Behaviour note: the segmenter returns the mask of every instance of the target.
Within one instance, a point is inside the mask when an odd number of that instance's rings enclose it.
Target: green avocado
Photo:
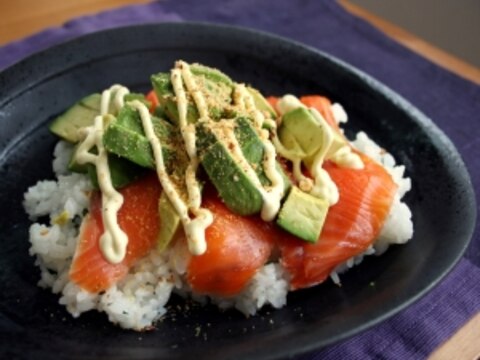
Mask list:
[[[78,131],[78,130],[84,127],[92,125],[96,116],[100,114],[101,93],[94,93],[82,99],[69,108],[69,109],[52,121],[49,127],[50,131],[68,142],[75,143],[81,140]],[[139,100],[142,102],[148,107],[150,106],[150,102],[146,100],[143,94],[135,93],[130,93],[124,96],[125,103],[126,102],[134,100]],[[113,103],[110,101],[109,113],[114,113],[113,108]]]
[[[233,82],[230,77],[219,70],[214,68],[205,66],[197,63],[193,63],[190,67],[192,73],[197,76],[202,76],[206,78],[206,79],[215,83],[221,83],[227,86],[233,87]]]
[[[338,131],[334,129],[333,130],[332,132],[333,136],[333,140],[331,145],[326,155],[328,157],[327,158],[332,155],[342,147],[349,144],[348,143],[348,142],[344,135]],[[316,154],[311,154],[313,155],[308,156],[303,160],[306,167],[307,167],[310,171],[313,164],[315,157]],[[315,112],[311,111],[312,115],[316,118],[319,114],[320,115],[317,111],[316,115]]]
[[[157,239],[157,248],[160,253],[165,250],[173,239],[177,236],[177,234],[181,228],[181,222],[180,218],[175,209],[168,198],[165,192],[162,192],[159,199],[158,209],[159,209],[160,226],[160,230]]]
[[[106,149],[109,153],[114,154],[126,161],[137,165],[144,168],[155,169],[155,161],[151,145],[144,133],[140,115],[136,110],[127,104],[120,111],[116,119],[110,122],[104,133],[103,142]],[[185,172],[188,165],[188,156],[184,147],[182,146],[183,142],[179,129],[163,119],[152,116],[152,121],[155,133],[160,140],[165,168],[180,196],[186,197],[187,192],[184,177]]]
[[[291,190],[287,198],[281,208],[276,222],[279,226],[288,232],[308,242],[314,243],[318,240],[325,221],[326,216],[328,212],[329,206],[328,202],[322,199],[313,196],[301,191],[300,189],[294,186]]]
[[[115,121],[110,122],[104,134],[103,140],[105,148],[111,153],[120,156],[119,159],[135,166],[141,166],[145,168],[155,169],[155,161],[152,148],[144,132],[141,118],[137,110],[127,105],[119,112]],[[185,198],[187,193],[184,177],[185,170],[188,165],[188,160],[179,129],[164,119],[152,116],[152,122],[155,133],[160,140],[165,168],[180,196]],[[161,193],[158,206],[161,222],[160,231],[157,238],[157,246],[159,251],[163,251],[175,237],[180,228],[180,219],[165,193]]]
[[[253,128],[251,120],[247,118],[242,117],[236,119],[237,125],[234,130],[236,139],[239,143],[245,157],[254,168],[261,183],[265,186],[271,184],[264,171],[263,165],[264,147],[255,129]],[[276,168],[282,176],[284,185],[284,193],[286,193],[291,186],[291,182],[288,176],[277,161]]]
[[[103,138],[103,142],[106,149],[110,152],[126,159],[140,166],[155,169],[155,162],[152,149],[150,143],[144,133],[140,116],[135,109],[127,105],[121,109],[116,120],[111,122],[105,130]],[[178,129],[165,120],[152,116],[152,121],[156,135],[157,135],[162,145],[162,149],[166,171],[170,174],[179,173],[185,170],[188,159],[185,149],[181,144],[183,141]]]
[[[227,75],[216,69],[197,64],[191,64],[190,69],[197,84],[207,100],[207,105],[209,109],[209,116],[213,119],[218,120],[222,118],[231,118],[233,115],[231,109],[233,82]],[[159,73],[152,75],[151,79],[152,85],[158,97],[161,106],[169,118],[174,123],[178,123],[178,111],[172,84],[169,73]],[[187,110],[187,123],[194,123],[198,120],[199,115],[193,99],[189,96]]]
[[[97,93],[88,96],[82,99],[69,108],[69,109],[52,121],[49,127],[50,131],[68,142],[75,143],[80,140],[79,129],[93,124],[95,116],[99,115],[101,95]]]
[[[228,148],[224,146],[216,136],[203,122],[197,123],[197,150],[203,168],[222,199],[228,208],[234,212],[241,215],[251,215],[257,213],[261,210],[263,202],[262,195],[248,177],[245,172],[236,162],[232,156]]]
[[[324,134],[324,129],[320,122],[312,111],[304,107],[300,107],[290,111],[283,115],[281,124],[278,130],[279,137],[282,143],[287,149],[292,150],[303,155],[303,160],[306,166],[310,169],[316,155],[322,146],[322,141]],[[333,153],[346,144],[346,139],[337,131],[333,129],[333,142],[328,153]]]
[[[160,108],[174,124],[178,124],[178,114],[177,105],[175,100],[175,96],[169,73],[159,73],[151,76],[151,82],[160,104]],[[187,108],[187,123],[195,123],[199,116],[195,106],[194,107],[193,102],[190,101]]]
[[[197,123],[197,149],[202,166],[228,208],[234,212],[243,216],[257,213],[261,210],[263,203],[262,195],[247,175],[246,171],[235,161],[230,149],[203,123]],[[260,139],[247,118],[238,118],[234,120],[221,120],[225,122],[235,121],[234,134],[245,158],[255,170],[262,185],[271,185],[264,172],[262,165],[264,149]],[[287,176],[283,172],[285,190],[291,185]],[[277,169],[282,169],[277,163]]]
[[[283,115],[281,124],[278,130],[278,133],[280,140],[285,147],[290,150],[299,150],[307,156],[315,154],[322,146],[322,140],[324,133],[323,127],[307,108],[300,107],[286,113]]]
[[[108,126],[103,136],[103,143],[108,152],[112,153],[125,158],[138,165],[147,168],[154,169],[155,165],[153,153],[148,139],[142,134],[140,134],[125,127],[121,126],[114,122]]]
[[[256,108],[263,112],[266,112],[274,120],[277,116],[276,112],[270,104],[262,94],[256,89],[251,87],[246,88],[253,98]]]

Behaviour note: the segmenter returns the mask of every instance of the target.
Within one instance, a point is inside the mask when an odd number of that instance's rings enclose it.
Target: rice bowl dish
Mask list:
[[[72,172],[72,161],[78,149],[73,143],[63,140],[55,147],[53,165],[57,180],[41,180],[25,193],[24,207],[32,220],[49,218],[45,223],[33,223],[30,229],[31,255],[35,257],[41,272],[40,286],[48,288],[60,296],[60,301],[74,317],[91,310],[105,311],[110,321],[126,329],[143,330],[149,328],[165,314],[168,301],[172,292],[201,301],[210,301],[218,305],[221,309],[236,308],[248,316],[253,315],[264,306],[280,308],[287,304],[288,291],[319,284],[326,279],[305,280],[292,271],[292,263],[286,260],[292,244],[273,245],[262,264],[256,267],[245,283],[231,294],[230,289],[223,294],[214,286],[215,291],[198,291],[199,285],[191,276],[191,263],[195,256],[202,256],[208,249],[208,241],[203,253],[189,244],[180,224],[167,241],[156,238],[144,256],[134,260],[122,278],[101,291],[90,291],[72,277],[72,264],[76,258],[82,232],[80,229],[92,208],[92,194],[98,191],[98,186],[92,178],[91,172]],[[413,233],[410,211],[402,199],[411,186],[410,179],[404,176],[405,167],[397,164],[392,156],[361,131],[352,142],[345,143],[351,154],[361,153],[384,170],[394,185],[388,211],[376,236],[358,252],[329,267],[328,276],[336,283],[340,283],[340,273],[360,262],[364,256],[383,253],[390,244],[400,244],[409,240]],[[288,129],[285,121],[294,111],[311,113],[314,107],[303,104],[299,99],[292,96],[284,96],[272,102],[274,114],[268,117],[269,110],[261,110],[264,118],[273,120],[274,126],[252,126],[261,139],[264,128],[269,134],[266,141],[273,143],[278,139],[276,159],[281,158],[279,146],[283,146],[290,153],[297,151],[288,134],[295,133],[296,129]],[[158,104],[148,103],[151,113],[168,118],[170,124],[178,124],[182,121],[174,120],[169,96],[157,89]],[[313,185],[302,177],[308,178],[312,175],[291,176],[294,171],[290,164],[284,169],[292,184],[302,194],[311,194]],[[248,109],[245,95],[243,101],[243,110],[233,114],[225,112],[218,116],[217,123],[226,119],[231,122],[236,121],[244,112],[253,113],[259,109]],[[336,125],[346,122],[347,117],[340,104],[328,104]],[[274,217],[263,222],[271,223],[280,216],[291,191],[283,189]],[[312,157],[325,150],[320,147],[313,150],[308,149],[302,158],[302,169],[312,167]],[[111,113],[108,109],[102,116],[104,121],[110,113],[114,115],[105,122],[112,124],[120,118],[120,111],[130,103],[126,101]],[[336,201],[321,191],[313,196],[322,200],[319,204],[328,203],[327,214]],[[300,247],[321,241],[317,239],[312,242],[308,233],[305,239],[294,239],[295,246]],[[284,229],[289,226],[283,223],[278,225],[281,236],[287,231],[291,236],[297,229]],[[202,169],[202,179],[210,179],[209,170]],[[232,94],[230,102],[237,106],[242,103]],[[263,210],[257,208],[253,213],[239,216],[257,216]],[[237,205],[228,204],[228,199],[222,198],[222,202],[237,210]],[[321,126],[324,131],[326,126],[336,127],[324,121]],[[208,82],[208,75],[196,75],[204,80]],[[317,224],[316,231],[323,231],[325,227]],[[119,93],[121,87],[112,92],[112,97]],[[138,108],[143,107],[141,99],[136,102]],[[202,191],[208,194],[215,191],[208,188]],[[222,190],[210,185],[203,186],[215,188],[219,194]],[[255,115],[250,114],[251,121],[255,124]],[[146,172],[156,171],[144,166]],[[326,213],[322,222],[329,221]],[[191,95],[187,100],[196,103]],[[282,125],[286,129],[282,138]],[[130,184],[122,184],[118,189]],[[137,177],[130,182],[139,181]],[[202,162],[206,155],[199,162],[206,167]],[[179,69],[178,62],[174,69]]]

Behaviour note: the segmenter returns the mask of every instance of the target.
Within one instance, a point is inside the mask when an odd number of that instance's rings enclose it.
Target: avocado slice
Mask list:
[[[169,73],[159,73],[151,76],[151,82],[154,90],[157,96],[162,110],[167,116],[174,124],[178,124],[179,118],[177,106],[175,99],[175,96]],[[187,123],[194,123],[199,117],[197,110],[192,101],[190,101],[187,107]]]
[[[101,95],[96,93],[83,98],[72,106],[65,112],[52,121],[49,127],[50,131],[68,142],[75,143],[80,140],[79,129],[93,124],[95,116],[99,114]]]
[[[255,105],[260,111],[265,112],[274,120],[277,116],[276,112],[264,96],[256,89],[248,86],[246,88],[253,98]]]
[[[100,110],[101,94],[95,93],[82,99],[53,121],[50,126],[51,131],[66,140],[75,143],[81,141],[78,131],[80,128],[92,125],[96,116],[100,114]],[[144,169],[128,160],[122,158],[113,154],[108,154],[108,160],[112,183],[115,188],[120,188],[135,180],[144,173]],[[78,164],[75,160],[75,155],[78,144],[75,148],[67,168],[72,172],[87,173],[91,180],[94,187],[98,189],[98,181],[95,166],[91,164]],[[133,108],[126,106],[120,110],[121,115],[120,120],[121,125],[132,128],[133,132],[138,132],[143,131],[140,124],[134,120],[131,120]],[[140,101],[149,107],[151,103],[146,100],[143,94],[135,93],[130,93],[124,96],[125,102],[136,100]],[[114,117],[110,115],[106,124],[107,128],[110,122],[115,121]],[[109,112],[113,112],[112,102]],[[95,148],[91,151],[95,154]]]
[[[232,103],[232,97],[235,84],[230,77],[217,69],[208,67],[198,64],[191,64],[190,69],[200,89],[204,92],[209,110],[209,115],[213,120],[228,119],[233,119],[241,115],[235,107]],[[178,112],[172,85],[169,73],[158,73],[151,77],[153,87],[159,99],[160,105],[167,116],[174,124],[178,123]],[[277,116],[275,111],[259,91],[251,87],[245,88],[252,96],[256,107],[273,119]],[[187,123],[194,123],[198,120],[199,116],[193,99],[189,98],[189,103],[187,109]]]
[[[222,83],[227,86],[232,87],[234,83],[230,77],[216,68],[209,67],[196,63],[190,65],[190,68],[192,73],[197,76],[202,76],[211,81],[215,83]]]
[[[202,166],[228,208],[239,215],[249,215],[257,213],[261,210],[263,203],[262,195],[247,175],[246,171],[239,166],[229,150],[204,123],[198,123],[197,128],[197,149]],[[245,158],[256,172],[262,185],[271,185],[265,173],[262,165],[264,153],[264,147],[258,135],[252,126],[251,120],[247,118],[238,118],[234,120],[221,120],[226,122],[235,121],[234,133]],[[284,179],[284,186],[287,190],[291,184],[278,162],[277,167],[281,172]]]
[[[310,169],[313,163],[315,156],[322,146],[322,141],[324,133],[323,127],[312,111],[304,107],[299,107],[284,114],[282,118],[282,122],[278,130],[279,137],[282,143],[287,149],[292,150],[303,155],[303,160],[306,166]],[[332,131],[333,137],[333,142],[329,150],[329,154],[333,153],[346,144],[346,140],[342,134],[333,129]]]
[[[150,144],[144,133],[140,116],[136,110],[127,105],[121,109],[116,120],[111,122],[105,131],[103,138],[103,142],[106,149],[110,152],[126,159],[140,166],[155,169],[155,162],[152,149]],[[185,170],[188,158],[184,147],[180,145],[183,141],[178,129],[165,120],[152,116],[152,121],[156,135],[159,137],[161,143],[165,166],[168,173],[179,173]]]
[[[346,145],[348,146],[348,141],[344,135],[340,132],[335,129],[332,129],[332,134],[333,136],[332,143],[326,155],[327,159],[342,147]],[[316,154],[312,154],[312,155],[305,157],[303,161],[306,167],[310,170],[312,170],[312,166],[315,159]],[[317,111],[316,115],[315,112],[311,110],[311,114],[316,118],[320,115]]]
[[[173,239],[177,236],[177,234],[181,228],[181,221],[175,209],[168,198],[165,192],[162,192],[160,196],[158,205],[160,222],[160,231],[157,238],[157,248],[160,253],[165,250]]]
[[[112,153],[125,158],[138,165],[147,168],[154,169],[155,165],[153,153],[148,139],[143,135],[112,122],[106,130],[103,136],[103,143],[108,152]]]
[[[328,202],[304,192],[295,186],[293,186],[287,198],[281,208],[276,223],[283,229],[299,238],[312,243],[316,243],[319,238],[322,229],[328,212],[329,206]]]
[[[222,118],[232,118],[235,114],[231,109],[233,82],[227,75],[216,69],[197,64],[191,64],[190,69],[199,87],[205,96],[209,110],[209,114],[212,119],[218,120]],[[151,76],[152,85],[156,93],[162,108],[173,123],[178,124],[178,111],[172,84],[169,73],[159,73]],[[194,123],[198,120],[199,115],[194,102],[192,98],[188,96],[187,117],[187,123]]]
[[[250,120],[244,117],[235,119],[236,123],[234,130],[235,136],[240,145],[242,152],[249,163],[252,164],[255,171],[262,185],[270,185],[270,182],[264,171],[262,164],[264,153],[264,147],[256,131],[252,126]]]
[[[284,114],[278,132],[279,137],[282,143],[287,149],[294,150],[299,150],[307,156],[315,154],[322,146],[321,140],[323,137],[324,130],[322,126],[307,108],[299,107]]]
[[[211,130],[203,123],[197,123],[197,149],[202,166],[228,208],[234,212],[241,215],[249,215],[257,213],[261,210],[263,202],[262,196],[260,192],[250,180],[243,169],[236,163],[229,150],[225,147]]]
[[[101,94],[95,93],[85,97],[73,105],[66,111],[51,122],[49,127],[50,131],[68,142],[75,143],[81,140],[80,136],[78,132],[81,128],[92,125],[96,116],[100,114]],[[134,100],[139,100],[145,104],[148,108],[150,105],[150,101],[146,100],[143,94],[135,93],[130,93],[124,96],[125,103],[126,102]],[[113,104],[110,103],[109,113],[113,113]]]
[[[242,117],[236,119],[237,126],[234,128],[235,135],[241,147],[242,152],[249,163],[252,164],[262,185],[266,186],[271,184],[264,171],[263,165],[264,149],[263,145],[256,131],[253,127],[250,119]],[[276,168],[282,176],[284,185],[284,193],[287,192],[291,185],[291,181],[279,163],[276,163]]]

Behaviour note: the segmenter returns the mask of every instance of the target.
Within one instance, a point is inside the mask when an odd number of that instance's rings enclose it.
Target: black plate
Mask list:
[[[435,285],[457,262],[471,237],[475,215],[473,190],[465,166],[451,142],[423,115],[399,96],[361,72],[327,55],[301,45],[273,36],[238,28],[200,24],[158,24],[117,29],[89,35],[37,54],[0,74],[0,196],[2,201],[0,224],[0,330],[2,359],[5,355],[47,357],[176,358],[220,359],[241,358],[262,359],[296,354],[336,342],[382,321],[415,301]],[[406,198],[413,212],[415,237],[408,245],[390,249],[383,257],[369,259],[343,277],[343,285],[340,289],[329,282],[316,288],[292,293],[288,299],[288,306],[278,311],[265,310],[249,320],[234,312],[221,313],[212,307],[171,310],[176,316],[167,316],[156,331],[140,334],[119,329],[108,323],[102,314],[88,313],[75,320],[57,303],[59,297],[37,287],[39,272],[28,253],[28,221],[21,204],[24,191],[38,180],[52,177],[51,165],[52,151],[56,139],[48,133],[46,125],[53,117],[81,97],[119,82],[141,92],[148,90],[150,73],[168,70],[176,59],[201,62],[222,69],[235,79],[252,84],[267,94],[285,94],[323,93],[344,105],[350,115],[349,134],[362,128],[405,165],[413,183],[413,189]],[[184,304],[180,299],[174,299],[173,305]]]

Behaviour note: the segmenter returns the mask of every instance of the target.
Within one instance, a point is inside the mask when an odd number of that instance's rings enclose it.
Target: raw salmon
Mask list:
[[[187,269],[187,281],[195,292],[205,294],[221,296],[231,296],[239,293],[254,275],[256,271],[266,263],[270,256],[274,243],[275,236],[272,231],[272,225],[264,222],[257,217],[245,217],[234,214],[214,195],[207,194],[204,198],[202,205],[209,209],[213,213],[214,221],[206,230],[207,251],[201,256],[192,256]]]
[[[158,201],[160,193],[160,185],[156,176],[152,174],[138,180],[119,191],[124,196],[124,202],[118,214],[118,222],[121,228],[127,235],[129,239],[126,256],[120,264],[112,264],[103,258],[99,245],[99,240],[104,231],[101,213],[101,193],[95,192],[92,196],[89,213],[84,219],[80,231],[79,239],[70,271],[70,279],[84,290],[95,293],[105,290],[125,276],[134,262],[147,254],[155,246],[159,230]]]
[[[348,259],[365,251],[377,237],[389,212],[397,188],[391,177],[382,166],[362,154],[361,156],[366,168],[359,170],[339,167],[330,162],[326,162],[324,167],[338,187],[340,195],[339,202],[330,208],[318,242],[314,244],[307,243],[284,233],[280,242],[281,262],[291,275],[291,289],[298,289],[312,286],[324,281],[335,267]]]

